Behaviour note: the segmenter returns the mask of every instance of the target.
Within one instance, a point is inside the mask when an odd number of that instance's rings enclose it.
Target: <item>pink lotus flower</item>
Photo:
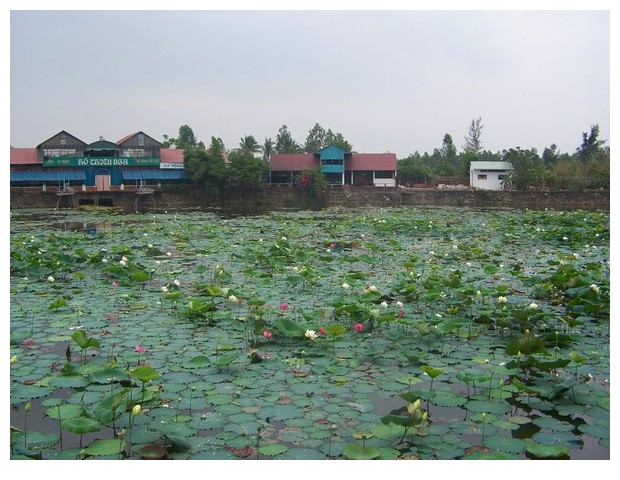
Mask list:
[[[289,307],[288,303],[281,303],[279,308],[284,311],[288,310]]]
[[[263,334],[264,337],[268,339],[273,336],[272,332],[268,331],[264,331]]]
[[[403,317],[405,314],[404,310],[400,310],[397,315],[399,317]]]
[[[353,328],[357,332],[362,332],[364,330],[364,326],[363,323],[356,323]]]
[[[324,327],[320,327],[317,331],[318,334],[321,335],[327,335],[327,333]]]
[[[117,281],[113,281],[112,284],[114,287],[118,287],[119,286],[119,282]]]
[[[144,347],[139,345],[135,347],[135,349],[136,351],[141,354],[146,352],[148,350]]]

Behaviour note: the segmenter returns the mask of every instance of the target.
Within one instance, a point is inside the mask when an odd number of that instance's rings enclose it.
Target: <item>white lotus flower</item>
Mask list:
[[[318,336],[314,330],[308,329],[305,333],[305,337],[309,338],[310,339],[316,339]]]

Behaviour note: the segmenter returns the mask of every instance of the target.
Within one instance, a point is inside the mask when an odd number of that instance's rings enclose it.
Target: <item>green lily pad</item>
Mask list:
[[[76,434],[81,434],[100,431],[101,427],[100,423],[93,419],[86,417],[74,417],[62,421],[62,428]]]
[[[567,422],[563,422],[558,420],[551,417],[537,417],[531,422],[535,425],[542,428],[547,428],[552,430],[561,431],[569,431],[573,430],[574,426]]]
[[[434,395],[432,399],[432,403],[438,406],[447,407],[451,407],[462,406],[467,402],[467,398],[462,395],[452,391],[448,390],[436,390]]]
[[[277,456],[282,454],[288,451],[288,446],[281,444],[270,444],[268,445],[264,445],[259,448],[259,452],[263,455],[270,456]]]
[[[539,458],[553,458],[562,457],[568,454],[570,448],[566,445],[545,445],[532,441],[526,441],[526,451]]]
[[[520,439],[501,435],[491,435],[485,437],[483,444],[491,449],[507,453],[518,454],[524,452],[526,448],[526,442]]]
[[[80,453],[83,455],[99,457],[100,456],[108,456],[118,454],[126,449],[126,445],[125,441],[117,439],[98,439],[89,444],[86,448],[82,449]]]
[[[71,418],[80,417],[85,414],[84,408],[80,405],[66,404],[61,404],[63,405],[53,406],[46,409],[45,414],[49,417],[55,420],[65,420]]]
[[[203,368],[212,365],[212,362],[209,357],[208,357],[204,355],[199,355],[190,359],[186,364],[187,368],[192,368],[190,369],[199,368]]]
[[[26,433],[20,432],[13,434],[12,438],[13,444],[24,445],[24,437],[25,435],[26,448],[32,451],[35,451],[51,447],[57,444],[60,440],[60,435],[53,433],[46,433],[28,430]]]
[[[64,375],[50,379],[50,385],[59,388],[78,388],[87,386],[90,382],[88,379],[80,375]]]
[[[377,458],[381,455],[381,451],[379,448],[371,446],[365,446],[365,447],[360,444],[345,444],[342,450],[344,455],[349,459],[354,460],[371,460]]]
[[[157,430],[168,437],[189,437],[195,434],[196,430],[183,423],[172,421],[168,421],[164,422],[162,421],[156,426]]]

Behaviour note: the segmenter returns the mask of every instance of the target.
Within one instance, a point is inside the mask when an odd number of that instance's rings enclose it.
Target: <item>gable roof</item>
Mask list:
[[[372,154],[374,153],[353,153],[350,160],[346,165],[346,169],[355,171],[366,170],[370,170],[397,171],[397,161],[396,154],[392,153]]]
[[[105,140],[99,140],[86,146],[83,150],[121,150],[120,146],[112,142]]]
[[[514,170],[513,164],[509,162],[499,161],[472,161],[470,164],[470,171],[475,170]]]
[[[313,154],[300,153],[302,154],[272,154],[269,161],[269,166],[271,171],[298,171],[315,168],[318,165]]]
[[[44,141],[40,143],[37,147],[38,148],[42,145],[46,144],[56,137],[58,137],[62,134],[65,134],[75,140],[79,144],[84,145],[88,145],[83,141],[71,134],[64,130],[61,130],[61,131],[50,137]],[[76,143],[71,143],[72,147]]]
[[[20,148],[10,147],[10,165],[41,165],[41,161],[36,148]]]
[[[138,131],[127,135],[122,138],[116,142],[119,145],[121,145],[139,134],[143,134],[146,138],[147,137],[154,142],[161,145],[161,142],[160,142],[156,140],[152,137],[142,131]]]

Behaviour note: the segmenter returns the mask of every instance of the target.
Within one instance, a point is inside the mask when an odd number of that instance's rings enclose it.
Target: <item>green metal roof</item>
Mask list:
[[[91,151],[112,150],[122,150],[122,148],[116,144],[112,142],[104,140],[99,140],[88,145],[83,149],[86,151]]]
[[[514,170],[513,164],[509,162],[499,161],[472,161],[470,165],[470,170]]]

